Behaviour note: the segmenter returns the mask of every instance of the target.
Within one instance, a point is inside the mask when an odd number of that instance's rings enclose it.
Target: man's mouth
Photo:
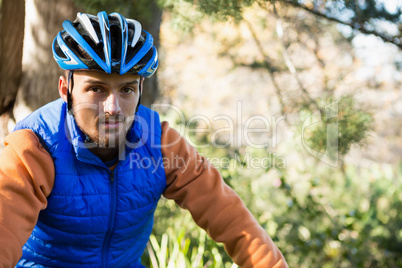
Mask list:
[[[124,123],[124,117],[122,116],[118,116],[120,117],[107,117],[100,120],[100,124],[105,126],[105,128],[111,129],[115,129],[120,127],[120,125]]]
[[[105,121],[104,124],[106,127],[107,128],[118,128],[122,122],[118,121]]]

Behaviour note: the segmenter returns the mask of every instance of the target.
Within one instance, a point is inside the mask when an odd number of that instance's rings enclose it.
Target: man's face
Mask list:
[[[139,89],[140,81],[140,76],[128,74],[121,75],[117,74],[111,74],[95,71],[74,71],[74,84],[72,92],[72,112],[79,127],[90,139],[97,143],[99,147],[110,148],[116,147],[121,143],[125,141],[125,136],[133,121],[140,94]]]

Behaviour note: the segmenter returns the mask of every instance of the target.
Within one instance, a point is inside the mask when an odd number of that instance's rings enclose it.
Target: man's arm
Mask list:
[[[263,268],[274,267],[287,267],[286,261],[279,250],[265,231],[258,223],[247,209],[237,194],[228,186],[224,182],[219,172],[204,158],[199,155],[196,150],[185,141],[175,130],[170,128],[167,122],[162,122],[162,153],[164,157],[172,160],[166,162],[172,164],[165,167],[167,179],[167,188],[163,195],[167,198],[174,199],[179,206],[189,210],[195,222],[209,234],[215,241],[223,243],[226,251],[236,264],[242,267],[259,267]]]
[[[50,193],[53,187],[55,174],[53,160],[47,151],[42,147],[37,136],[31,130],[19,130],[8,135],[5,140],[5,147],[0,156],[0,267],[14,267],[22,256],[22,247],[29,237],[37,221],[40,210],[46,209],[47,203],[47,197]]]

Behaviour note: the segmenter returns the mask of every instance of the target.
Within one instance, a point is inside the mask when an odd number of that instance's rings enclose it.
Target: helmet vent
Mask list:
[[[127,49],[126,63],[128,63],[138,52],[141,48],[144,42],[145,38],[142,34],[141,35],[138,41],[135,45],[134,47],[128,46]]]
[[[119,26],[115,25],[111,25],[110,27],[111,45],[111,50],[112,62],[120,62],[121,58],[122,48],[121,31]]]
[[[74,53],[78,55],[82,58],[85,59],[90,60],[92,59],[90,55],[71,37],[66,35],[65,40],[66,43]]]

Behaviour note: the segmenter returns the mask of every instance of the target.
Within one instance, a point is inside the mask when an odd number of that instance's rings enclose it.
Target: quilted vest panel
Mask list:
[[[85,137],[76,125],[73,117],[67,113],[65,103],[60,99],[39,109],[17,124],[16,129],[31,129],[38,135],[54,160],[56,174],[54,187],[48,199],[48,207],[40,213],[38,221],[29,239],[23,248],[23,256],[16,267],[142,267],[140,260],[152,229],[154,212],[161,195],[167,186],[160,147],[161,127],[157,113],[145,107],[140,106],[135,123],[128,133],[126,150],[114,171],[110,171],[99,158],[92,154],[83,144]]]

